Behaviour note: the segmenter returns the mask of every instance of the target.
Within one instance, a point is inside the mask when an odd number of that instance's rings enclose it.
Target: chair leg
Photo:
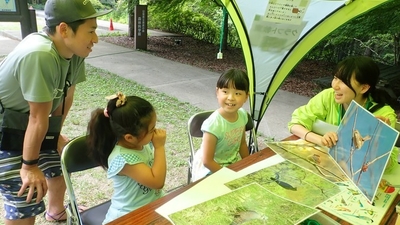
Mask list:
[[[66,208],[67,218],[66,225],[80,225],[81,223],[80,224],[79,219],[76,214],[75,216],[72,210],[72,206],[71,203],[67,205],[69,206],[67,207]]]
[[[70,205],[66,208],[67,218],[66,225],[74,225],[74,221],[72,213],[70,209]]]
[[[191,182],[191,177],[192,177],[190,165],[189,165],[188,169],[187,184],[190,184]]]

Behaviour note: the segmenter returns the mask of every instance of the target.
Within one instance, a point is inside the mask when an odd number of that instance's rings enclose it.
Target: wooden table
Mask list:
[[[138,224],[142,225],[147,224],[156,225],[172,225],[169,221],[155,211],[158,208],[175,197],[192,187],[196,183],[192,183],[176,190],[161,198],[144,206],[121,217],[115,220],[107,225],[117,225]],[[227,167],[235,171],[238,171],[260,161],[275,155],[275,154],[270,148],[266,148],[239,161]],[[400,201],[400,195],[398,195],[390,207],[386,215],[382,220],[381,224],[390,225],[394,225],[397,217],[397,214],[395,210],[396,203]],[[326,212],[321,211],[343,225],[351,225],[351,224]],[[294,136],[290,136],[290,137],[284,140],[292,140],[299,139]]]

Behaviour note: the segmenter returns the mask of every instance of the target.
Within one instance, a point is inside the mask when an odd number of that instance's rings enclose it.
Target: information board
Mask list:
[[[17,12],[17,10],[15,0],[0,0],[0,12]]]

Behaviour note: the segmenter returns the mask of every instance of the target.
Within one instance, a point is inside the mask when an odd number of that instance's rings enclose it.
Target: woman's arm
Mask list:
[[[330,148],[336,145],[338,138],[337,133],[333,132],[328,132],[322,136],[307,129],[301,125],[299,124],[294,124],[291,128],[291,133],[307,141],[321,146],[325,146]]]

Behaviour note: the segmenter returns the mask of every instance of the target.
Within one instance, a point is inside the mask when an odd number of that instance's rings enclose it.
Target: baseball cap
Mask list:
[[[73,22],[80,20],[94,18],[105,15],[112,11],[112,10],[99,11],[99,12],[95,10],[90,0],[47,0],[44,10],[45,12],[45,18],[46,24],[48,27],[57,25],[62,22],[68,23]]]

